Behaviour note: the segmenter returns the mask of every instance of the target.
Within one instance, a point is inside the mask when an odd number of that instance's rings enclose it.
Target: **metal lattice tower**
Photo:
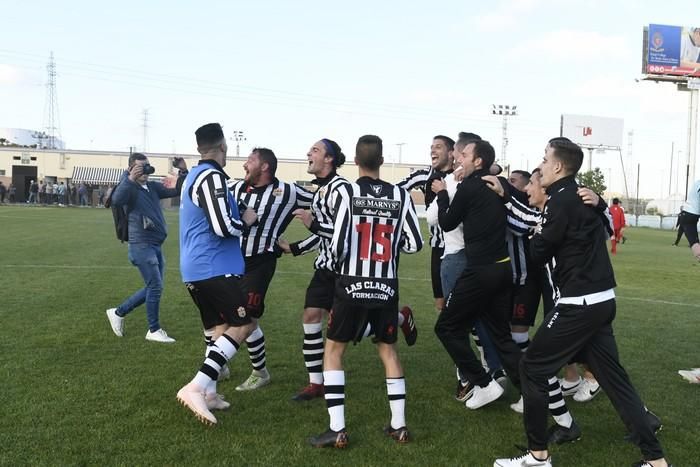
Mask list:
[[[148,118],[149,110],[144,108],[143,113],[143,120],[142,124],[143,132],[143,153],[147,152],[148,148],[148,127],[149,129]]]
[[[58,142],[61,138],[56,86],[56,68],[53,51],[51,52],[47,69],[47,88],[44,115],[45,141],[43,145],[40,142],[40,146],[49,149],[58,149]]]
[[[503,116],[502,127],[502,148],[501,157],[504,168],[508,174],[510,171],[507,162],[506,152],[508,144],[507,130],[508,120],[509,117],[517,116],[517,106],[503,105],[493,105],[492,106],[492,115]]]

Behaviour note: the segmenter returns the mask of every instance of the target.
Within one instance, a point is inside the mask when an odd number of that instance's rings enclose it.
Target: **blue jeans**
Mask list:
[[[448,297],[455,285],[459,277],[466,267],[467,263],[466,256],[463,249],[452,254],[445,255],[442,260],[440,273],[443,292],[445,297]],[[478,319],[474,326],[482,345],[489,370],[492,372],[502,368],[496,349],[487,330]]]
[[[160,245],[156,245],[141,243],[128,243],[128,256],[131,263],[138,268],[145,283],[145,287],[137,291],[117,307],[116,313],[120,316],[126,316],[135,308],[145,303],[148,323],[150,331],[154,332],[160,329],[159,318],[159,305],[162,293],[165,264]]]

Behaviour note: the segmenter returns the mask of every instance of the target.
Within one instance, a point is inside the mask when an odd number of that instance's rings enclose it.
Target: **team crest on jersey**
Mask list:
[[[325,196],[327,189],[327,187],[323,186],[325,187],[321,187],[318,192],[320,197],[321,197]]]
[[[377,195],[380,195],[382,191],[382,185],[370,185],[371,190]]]
[[[241,318],[245,318],[246,314],[246,310],[245,307],[241,306],[237,309],[238,316]]]
[[[274,190],[273,189],[272,194],[275,196],[281,196],[283,194],[283,190],[280,188],[278,188]]]

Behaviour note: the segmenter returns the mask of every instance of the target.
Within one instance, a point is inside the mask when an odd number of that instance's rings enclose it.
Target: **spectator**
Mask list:
[[[31,180],[29,190],[29,196],[27,200],[27,204],[36,204],[37,202],[39,185],[33,180]]]
[[[78,193],[80,201],[79,202],[80,206],[86,206],[87,204],[87,189],[84,183],[81,183],[78,189]]]
[[[44,203],[48,205],[53,203],[53,193],[54,195],[53,185],[50,181],[46,181],[44,185],[45,186],[46,194],[45,198]]]
[[[44,181],[40,181],[38,190],[37,195],[37,200],[40,204],[42,203],[46,203],[46,186],[44,183]]]
[[[16,203],[16,188],[14,184],[12,182],[9,187],[9,202],[12,203]]]
[[[6,192],[7,192],[7,188],[0,180],[0,204],[4,204],[5,200]]]

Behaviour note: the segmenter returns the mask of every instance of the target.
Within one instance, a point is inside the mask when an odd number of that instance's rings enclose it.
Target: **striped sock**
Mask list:
[[[309,374],[309,382],[315,384],[323,384],[323,357],[324,351],[323,346],[322,323],[313,323],[311,324],[303,324],[304,332],[303,354],[306,368]]]
[[[480,359],[483,367],[488,367],[488,365],[486,361],[485,356],[484,350],[479,337],[477,333],[475,328],[472,328],[471,333],[472,338],[477,349],[480,355]]]
[[[511,332],[512,339],[513,339],[523,353],[526,351],[530,343],[529,336],[528,332]]]
[[[213,337],[215,332],[214,329],[205,329],[203,332],[204,336],[205,348],[205,359],[211,348],[214,344],[214,340]],[[205,393],[208,395],[216,394],[217,390],[217,380],[213,380],[205,387]]]
[[[548,391],[549,396],[548,405],[549,410],[557,424],[566,428],[570,428],[573,421],[573,419],[565,403],[558,377],[553,377],[548,380],[549,386]]]
[[[336,432],[345,429],[344,406],[344,397],[345,376],[343,370],[332,370],[330,371],[323,371],[325,398],[330,420],[330,428]]]
[[[395,429],[401,428],[406,426],[405,415],[406,391],[404,376],[399,378],[386,378],[387,391],[391,413],[391,427]]]
[[[266,361],[265,340],[264,335],[259,325],[246,340],[246,344],[248,348],[249,356],[252,365],[253,371],[260,372],[264,372],[266,368]]]
[[[225,334],[216,340],[206,357],[202,366],[192,382],[200,387],[207,388],[212,380],[217,380],[221,369],[225,364],[235,356],[239,346],[232,338]]]

